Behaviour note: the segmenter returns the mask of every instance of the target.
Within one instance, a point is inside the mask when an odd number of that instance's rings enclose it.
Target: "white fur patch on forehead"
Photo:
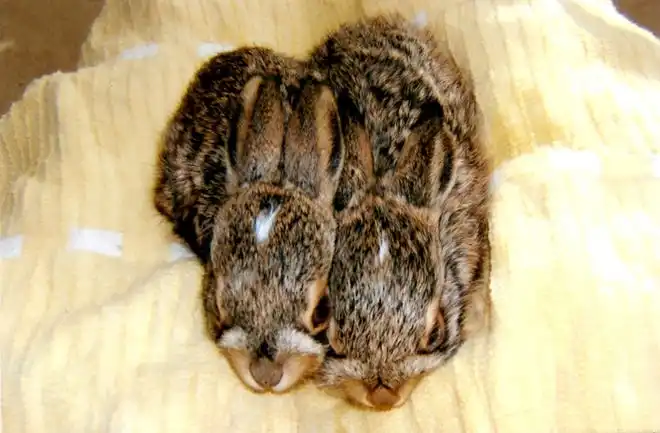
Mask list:
[[[234,327],[224,332],[217,342],[218,346],[219,346],[225,349],[243,350],[247,349],[248,343],[247,334],[244,330],[239,327]]]
[[[389,243],[387,237],[384,235],[382,235],[380,241],[379,249],[377,257],[377,264],[381,265],[388,259],[389,255]]]
[[[279,332],[277,342],[277,346],[278,352],[286,352],[296,354],[322,355],[325,351],[323,345],[316,341],[310,336],[304,333],[294,329],[286,329]]]
[[[273,206],[263,210],[259,213],[255,219],[254,224],[254,230],[256,241],[259,244],[267,241],[269,237],[276,220],[277,215],[279,211],[280,207],[278,204],[277,206]]]

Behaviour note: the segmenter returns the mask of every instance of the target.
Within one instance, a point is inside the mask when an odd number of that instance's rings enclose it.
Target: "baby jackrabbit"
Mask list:
[[[187,242],[204,266],[202,298],[208,333],[226,356],[238,377],[253,391],[285,392],[314,372],[323,360],[325,348],[312,337],[326,328],[328,316],[327,279],[334,247],[335,224],[332,211],[332,201],[342,166],[343,148],[336,103],[329,87],[312,83],[300,85],[299,63],[262,48],[246,48],[219,55],[205,64],[192,82],[179,108],[170,121],[161,151],[155,198],[156,207],[173,225],[174,232]]]
[[[344,398],[359,405],[383,410],[403,405],[422,376],[430,372],[456,353],[466,336],[467,316],[488,302],[477,305],[475,299],[487,300],[489,264],[487,164],[478,134],[478,112],[474,93],[449,54],[440,50],[430,34],[413,26],[397,15],[375,17],[340,27],[313,50],[309,66],[315,79],[327,81],[335,91],[340,108],[346,148],[345,165],[335,200],[337,223],[336,246],[329,283],[331,319],[328,331],[330,350],[318,377],[321,385],[340,391]]]

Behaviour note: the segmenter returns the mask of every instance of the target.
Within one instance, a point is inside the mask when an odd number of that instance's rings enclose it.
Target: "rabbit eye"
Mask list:
[[[419,351],[423,354],[430,354],[435,352],[439,350],[442,346],[444,342],[445,337],[445,333],[444,326],[439,323],[434,326],[428,336],[424,347]]]
[[[306,309],[302,317],[302,323],[310,334],[314,336],[322,332],[328,327],[329,323],[331,308],[327,290],[327,281],[324,279],[318,279],[311,284],[308,289],[306,304]]]
[[[429,354],[440,350],[445,342],[446,336],[445,320],[440,302],[440,298],[437,298],[432,301],[427,310],[426,315],[426,328],[419,345],[420,353],[425,354]]]
[[[334,347],[330,344],[326,354],[329,358],[340,359],[345,359],[346,355],[342,353],[336,351]]]
[[[330,322],[328,332],[327,331],[328,349],[326,355],[329,357],[337,359],[343,359],[347,357],[343,352],[343,347],[338,339],[336,322],[334,320]]]
[[[330,305],[328,296],[322,296],[316,306],[312,315],[311,323],[313,329],[317,332],[323,329],[327,326],[330,315]]]
[[[216,341],[220,340],[227,332],[233,328],[233,324],[230,319],[226,316],[221,316],[213,318],[209,318],[208,327],[209,325],[209,331],[212,335],[213,339]]]

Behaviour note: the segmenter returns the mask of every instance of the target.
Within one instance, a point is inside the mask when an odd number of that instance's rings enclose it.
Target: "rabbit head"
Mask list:
[[[351,402],[364,407],[387,410],[405,403],[419,380],[454,354],[464,339],[463,319],[467,306],[465,279],[477,278],[483,257],[478,254],[478,246],[462,244],[460,249],[453,250],[454,241],[446,234],[446,209],[457,181],[456,139],[442,120],[440,111],[432,110],[422,114],[404,144],[394,169],[381,178],[373,176],[374,158],[373,146],[361,123],[351,120],[345,122],[346,161],[340,189],[345,207],[338,212],[335,252],[329,282],[331,318],[327,335],[330,348],[318,377],[320,384]],[[477,224],[467,219],[464,224]]]
[[[336,227],[332,211],[332,200],[342,168],[343,142],[335,99],[328,87],[311,83],[302,87],[290,116],[286,116],[282,97],[275,79],[256,77],[247,82],[242,94],[242,109],[229,145],[226,180],[230,197],[220,209],[214,223],[210,260],[206,264],[203,288],[203,301],[208,330],[240,379],[253,391],[285,392],[313,373],[323,361],[326,348],[313,337],[326,328],[329,319],[327,281],[333,253]]]

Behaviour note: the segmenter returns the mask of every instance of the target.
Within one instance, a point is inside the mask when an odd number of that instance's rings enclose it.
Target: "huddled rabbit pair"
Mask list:
[[[303,61],[260,47],[242,48],[215,56],[198,71],[167,127],[160,152],[155,197],[156,208],[172,223],[174,233],[184,240],[204,266],[202,298],[208,332],[242,382],[253,391],[284,393],[309,377],[357,405],[381,410],[403,405],[420,379],[454,355],[465,339],[470,315],[486,312],[490,258],[488,214],[488,166],[479,136],[478,108],[470,82],[464,78],[450,54],[441,50],[431,34],[395,14],[372,17],[340,26],[317,45]]]

